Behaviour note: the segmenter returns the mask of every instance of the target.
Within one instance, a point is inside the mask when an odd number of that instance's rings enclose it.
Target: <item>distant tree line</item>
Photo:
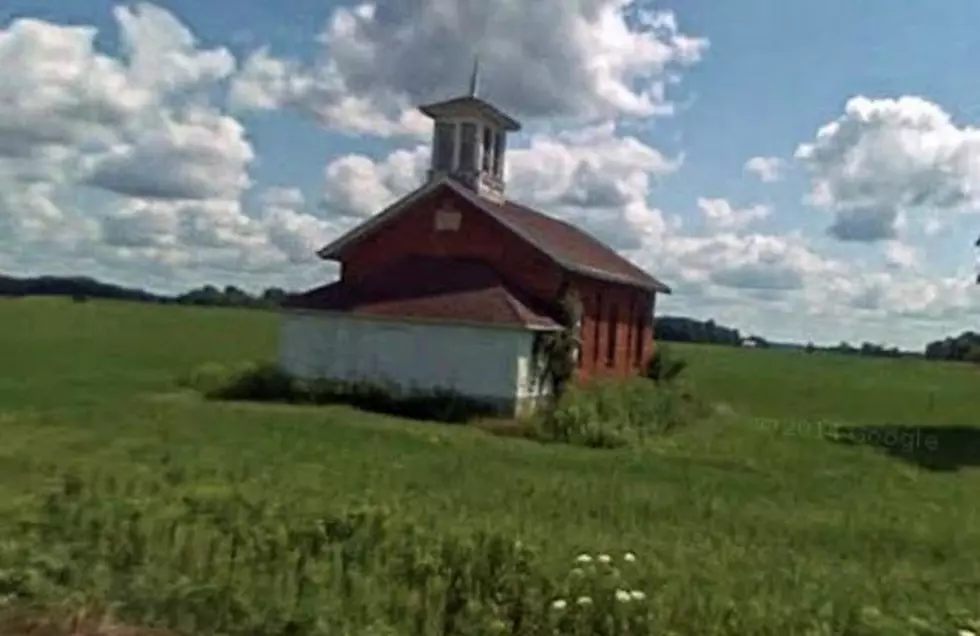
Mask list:
[[[963,361],[980,363],[980,334],[972,331],[966,331],[955,337],[948,337],[942,340],[931,342],[925,347],[925,355],[927,359],[952,361]]]
[[[717,324],[714,320],[700,321],[692,318],[672,316],[656,317],[654,324],[654,338],[659,341],[664,341],[715,344],[734,346],[740,346],[743,340],[739,330]]]
[[[656,318],[654,330],[655,340],[662,341],[713,344],[729,346],[748,346],[756,348],[794,349],[814,353],[819,351],[849,355],[896,358],[923,355],[917,352],[905,351],[898,348],[867,342],[854,346],[846,342],[831,346],[818,346],[812,343],[803,344],[799,343],[771,341],[756,335],[744,336],[737,329],[718,324],[713,320],[702,321],[687,317],[665,316]]]
[[[279,288],[268,288],[256,296],[234,286],[227,286],[222,289],[212,285],[206,285],[178,295],[170,296],[152,293],[141,289],[130,288],[102,282],[88,277],[49,277],[17,278],[0,275],[0,297],[55,296],[69,297],[80,303],[92,298],[183,305],[270,308],[279,306],[288,292]]]
[[[177,295],[169,296],[103,282],[87,277],[63,277],[49,276],[18,278],[0,275],[0,297],[53,296],[69,297],[80,303],[88,299],[107,299],[168,304],[235,307],[272,308],[279,306],[288,293],[284,289],[273,287],[254,295],[234,286],[217,287],[209,284]],[[664,316],[654,320],[654,338],[660,341],[712,344],[727,346],[751,346],[757,348],[784,348],[797,349],[812,353],[822,351],[848,355],[893,358],[924,355],[919,353],[867,342],[854,346],[846,342],[831,346],[770,341],[758,336],[743,336],[739,330],[719,324],[712,320],[702,321],[688,317]],[[924,352],[925,358],[935,360],[967,361],[980,363],[980,334],[967,330],[960,335],[929,343]]]
[[[88,298],[100,298],[149,302],[163,302],[168,298],[144,290],[128,288],[102,282],[86,277],[61,277],[47,276],[28,278],[14,278],[0,275],[0,297],[47,296],[67,296],[79,299]]]
[[[807,350],[814,351],[824,351],[847,355],[855,355],[873,357],[897,358],[904,357],[921,357],[922,353],[904,350],[894,346],[890,347],[870,342],[865,342],[858,346],[854,346],[846,342],[842,342],[837,345],[824,347],[816,347],[811,344],[807,344]]]
[[[270,308],[280,306],[288,292],[280,288],[267,288],[260,294],[254,295],[234,286],[227,286],[221,289],[211,285],[206,285],[199,288],[191,290],[174,298],[174,302],[178,304],[206,306],[247,307],[265,307]]]

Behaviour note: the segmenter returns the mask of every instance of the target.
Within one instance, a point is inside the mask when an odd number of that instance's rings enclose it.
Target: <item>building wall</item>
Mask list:
[[[619,285],[578,277],[573,284],[577,290],[583,303],[582,329],[580,335],[582,345],[578,377],[584,381],[594,378],[625,377],[635,375],[643,370],[653,353],[652,320],[654,293]]]
[[[542,298],[554,298],[563,277],[562,270],[534,247],[525,243],[491,217],[456,195],[444,190],[434,192],[431,196],[418,202],[379,232],[350,246],[340,257],[342,264],[341,275],[344,280],[356,280],[383,263],[410,255],[477,258],[492,264],[504,278]],[[449,206],[459,214],[459,229],[436,230],[437,211]]]
[[[504,278],[541,298],[554,301],[565,279],[579,292],[584,304],[579,378],[585,380],[596,377],[626,377],[642,370],[653,353],[652,328],[653,292],[568,274],[533,247],[527,244],[485,213],[450,192],[437,190],[429,198],[421,200],[379,232],[351,246],[341,254],[341,277],[352,282],[383,263],[409,255],[449,256],[478,258],[493,264]],[[437,212],[445,206],[459,212],[459,227],[454,230],[436,230]],[[610,326],[614,307],[616,331],[612,364],[607,364],[607,350],[611,342]],[[636,338],[641,339],[641,351],[636,355]],[[642,327],[637,327],[637,318],[642,318]]]
[[[532,382],[530,357],[532,349],[533,332],[525,331],[430,323],[393,321],[327,313],[284,312],[280,329],[278,363],[286,371],[298,377],[349,380],[390,381],[407,390],[451,389],[465,395],[498,403],[503,410],[515,409],[539,395]]]

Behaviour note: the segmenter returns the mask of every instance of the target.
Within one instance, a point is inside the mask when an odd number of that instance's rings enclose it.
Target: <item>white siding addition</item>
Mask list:
[[[362,380],[393,383],[405,390],[421,390],[448,389],[473,398],[493,401],[509,411],[537,394],[531,375],[530,362],[534,332],[526,330],[452,324],[385,320],[339,313],[290,311],[283,314],[280,335],[278,363],[288,373],[306,379]]]

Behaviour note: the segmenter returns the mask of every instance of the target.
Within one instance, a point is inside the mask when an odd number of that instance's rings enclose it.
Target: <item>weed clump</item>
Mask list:
[[[555,403],[549,405],[530,422],[535,436],[542,440],[595,448],[613,448],[637,444],[680,428],[708,414],[707,404],[698,398],[689,384],[680,376],[686,368],[686,361],[676,356],[667,347],[660,345],[640,377],[627,380],[597,380],[569,387]]]
[[[594,448],[612,448],[640,444],[653,437],[657,437],[686,425],[706,414],[705,405],[691,392],[680,387],[660,388],[645,379],[634,379],[626,381],[596,381],[570,388],[553,408],[545,410],[534,419],[534,427],[540,438],[544,440]]]
[[[275,401],[292,402],[302,393],[301,385],[292,377],[274,365],[263,363],[236,372],[227,377],[225,382],[218,383],[207,392],[206,396],[212,399],[262,401]]]
[[[644,377],[659,385],[672,385],[679,379],[682,373],[687,367],[687,362],[674,354],[673,350],[664,344],[658,344],[653,355],[649,360],[644,371]]]

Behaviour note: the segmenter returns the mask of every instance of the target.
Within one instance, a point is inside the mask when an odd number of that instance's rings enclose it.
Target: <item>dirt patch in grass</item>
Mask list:
[[[529,439],[533,437],[533,431],[528,423],[516,419],[502,418],[481,418],[471,422],[471,426],[486,433],[502,437],[524,438]]]

